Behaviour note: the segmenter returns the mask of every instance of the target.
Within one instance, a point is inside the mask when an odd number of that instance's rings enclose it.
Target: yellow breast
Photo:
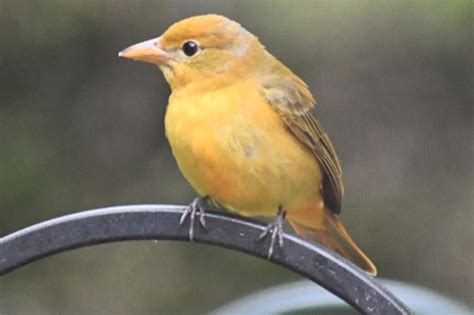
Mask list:
[[[255,82],[243,82],[210,92],[181,91],[171,95],[165,120],[166,133],[179,167],[186,178],[200,195],[208,196],[228,208],[247,215],[274,215],[279,205],[283,206],[287,212],[295,210],[321,199],[319,192],[322,177],[320,168],[312,153],[289,132],[278,114],[273,110],[264,97],[258,90]]]

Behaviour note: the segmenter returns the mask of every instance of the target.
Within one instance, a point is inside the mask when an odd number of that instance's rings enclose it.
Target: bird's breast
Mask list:
[[[314,194],[318,193],[320,177],[319,166],[309,151],[290,134],[276,111],[273,110],[264,97],[252,84],[243,84],[203,93],[187,93],[173,94],[170,99],[165,120],[166,133],[179,167],[186,178],[201,195],[208,195],[220,203],[236,211],[262,215],[274,213],[279,204],[283,203],[288,199],[294,199],[303,193],[302,188]]]

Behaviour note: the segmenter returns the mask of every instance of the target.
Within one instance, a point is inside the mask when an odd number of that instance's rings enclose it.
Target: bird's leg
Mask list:
[[[194,200],[185,210],[185,211],[181,217],[179,223],[181,227],[188,217],[190,217],[189,239],[192,243],[194,240],[194,227],[196,215],[199,215],[199,220],[202,226],[207,230],[207,225],[205,220],[205,216],[204,205],[207,202],[208,198],[207,196],[205,197],[199,197]]]
[[[278,212],[276,217],[268,224],[263,232],[259,237],[259,241],[263,239],[269,234],[271,235],[271,241],[269,249],[267,258],[270,259],[273,253],[275,244],[278,237],[278,244],[281,249],[283,246],[283,221],[285,217],[286,213],[283,209],[281,205],[278,208]]]

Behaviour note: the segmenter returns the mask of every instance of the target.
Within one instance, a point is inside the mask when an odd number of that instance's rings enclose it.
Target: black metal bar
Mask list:
[[[173,240],[188,241],[188,226],[178,227],[179,219],[185,207],[168,205],[131,205],[91,210],[65,216],[40,223],[11,234],[0,239],[0,276],[36,260],[71,249],[103,243],[127,240]],[[312,280],[342,299],[359,311],[365,314],[411,314],[405,305],[368,275],[357,267],[343,258],[322,247],[285,233],[284,238],[284,247],[275,251],[270,261],[281,265]],[[215,245],[236,250],[266,259],[270,239],[258,241],[258,237],[265,227],[257,222],[223,213],[208,211],[206,215],[208,230],[196,225],[195,234],[195,242]]]

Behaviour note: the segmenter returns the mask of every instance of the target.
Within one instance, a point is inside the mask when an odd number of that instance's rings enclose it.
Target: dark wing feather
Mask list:
[[[314,154],[324,171],[322,190],[324,200],[329,209],[338,214],[341,212],[341,203],[343,192],[342,173],[340,164],[334,148],[329,138],[322,128],[319,122],[311,111],[315,104],[315,100],[304,82],[293,74],[268,78],[261,82],[264,94],[269,103],[276,109],[289,128],[297,138],[308,146]]]

